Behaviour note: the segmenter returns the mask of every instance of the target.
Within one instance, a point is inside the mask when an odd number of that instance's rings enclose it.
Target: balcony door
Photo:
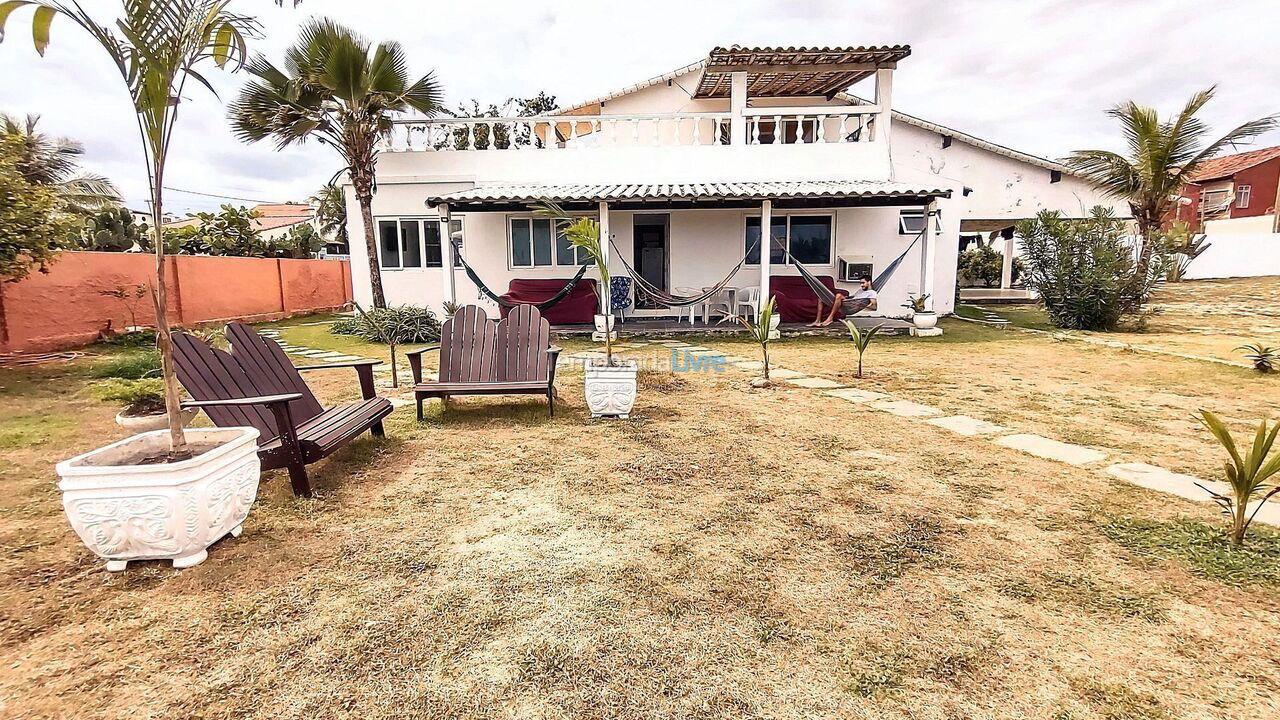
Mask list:
[[[634,216],[633,236],[634,240],[633,255],[634,260],[633,265],[638,275],[644,278],[648,283],[665,292],[670,292],[668,285],[668,263],[669,251],[668,234],[669,216],[665,214],[638,214]],[[657,309],[662,307],[639,291],[636,296],[636,309]]]

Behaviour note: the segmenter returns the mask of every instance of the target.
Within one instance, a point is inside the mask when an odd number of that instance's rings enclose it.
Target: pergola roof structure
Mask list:
[[[847,88],[868,77],[881,68],[894,68],[897,62],[909,56],[912,49],[905,45],[837,48],[746,48],[736,45],[728,48],[718,47],[713,49],[705,62],[705,69],[694,98],[727,98],[730,94],[732,72],[747,72],[747,93],[749,97],[783,97],[827,95]]]

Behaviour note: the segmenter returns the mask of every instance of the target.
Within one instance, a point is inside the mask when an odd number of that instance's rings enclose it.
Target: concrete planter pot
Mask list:
[[[72,528],[91,551],[106,560],[107,571],[123,571],[131,560],[170,559],[176,569],[201,563],[207,556],[207,547],[228,534],[238,536],[256,495],[260,476],[256,428],[239,428],[201,428],[187,431],[188,441],[200,447],[213,446],[188,460],[175,463],[132,465],[126,463],[142,454],[162,453],[169,447],[167,430],[142,433],[57,464],[65,514]]]
[[[167,413],[163,413],[129,416],[119,412],[115,417],[115,422],[121,427],[136,433],[140,433],[168,429],[168,420]],[[199,412],[199,408],[186,408],[181,411],[181,420],[183,427],[188,426]]]
[[[937,313],[930,311],[913,312],[912,318],[912,322],[915,328],[920,329],[931,329],[937,326],[938,318]]]
[[[634,405],[637,392],[636,378],[638,367],[636,361],[627,361],[610,366],[604,358],[600,360],[588,360],[584,366],[586,402],[593,417],[610,416],[627,418]]]

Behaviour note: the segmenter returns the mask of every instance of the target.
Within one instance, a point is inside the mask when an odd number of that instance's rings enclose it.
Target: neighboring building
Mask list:
[[[261,238],[265,241],[277,240],[288,236],[289,232],[296,226],[304,224],[314,224],[314,209],[308,204],[289,202],[285,203],[259,204],[250,209],[259,215],[254,222],[255,227],[259,230]]]
[[[1196,230],[1210,234],[1233,233],[1266,233],[1279,232],[1276,208],[1280,183],[1280,146],[1218,157],[1207,161],[1196,171],[1191,182],[1182,190],[1182,198],[1177,208],[1177,219],[1187,222]]]
[[[832,48],[734,48],[716,48],[703,61],[549,116],[399,121],[379,164],[373,210],[380,245],[379,262],[388,303],[439,306],[448,299],[474,303],[477,293],[468,277],[447,261],[450,234],[461,239],[463,256],[489,286],[501,294],[512,280],[570,278],[581,259],[529,205],[539,199],[553,199],[571,212],[596,217],[611,237],[611,271],[624,275],[623,260],[655,285],[670,292],[715,285],[747,255],[731,284],[767,288],[775,277],[797,274],[779,250],[747,252],[767,225],[809,269],[849,287],[854,274],[878,274],[903,256],[882,292],[878,314],[898,315],[909,295],[926,292],[935,311],[952,312],[960,233],[998,233],[1045,208],[1076,216],[1095,203],[1115,207],[1061,165],[891,110],[896,65],[911,54],[907,46]],[[351,243],[355,298],[369,302],[368,259],[363,242]],[[359,208],[348,191],[349,235],[363,237]],[[843,92],[863,80],[874,84],[871,103]],[[631,315],[673,315],[668,308],[632,308]],[[934,231],[915,241],[931,211]]]

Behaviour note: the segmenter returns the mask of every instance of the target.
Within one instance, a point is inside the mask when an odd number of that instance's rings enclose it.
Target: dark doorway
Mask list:
[[[633,236],[634,240],[633,255],[635,271],[649,284],[665,292],[669,292],[668,281],[668,215],[642,215],[636,214],[634,218]],[[637,289],[636,296],[636,309],[655,309],[663,307]]]

